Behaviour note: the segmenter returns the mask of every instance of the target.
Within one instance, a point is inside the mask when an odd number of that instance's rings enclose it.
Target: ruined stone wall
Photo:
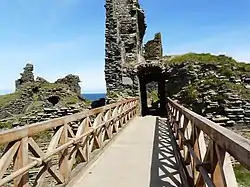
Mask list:
[[[156,33],[154,39],[152,40],[150,40],[145,44],[144,49],[145,51],[144,56],[146,60],[150,60],[161,59],[163,55],[163,50],[161,37],[161,33]]]
[[[31,83],[35,81],[34,78],[33,70],[34,68],[32,64],[28,63],[27,63],[25,67],[22,69],[24,69],[23,73],[19,74],[21,75],[21,78],[15,81],[16,89],[17,90],[21,88],[22,86],[23,85],[27,83]]]
[[[142,53],[142,42],[146,27],[144,20],[144,14],[139,5],[137,0],[106,0],[106,30],[105,34],[106,40],[106,44],[105,73],[105,77],[108,96],[110,96],[115,92],[121,92],[126,95],[133,96],[138,95],[138,81],[136,76],[134,72],[133,73],[134,66],[138,64],[139,57]]]
[[[68,85],[71,91],[77,93],[80,97],[81,93],[81,88],[79,84],[80,81],[81,83],[79,76],[70,74],[65,77],[57,80],[55,83]]]

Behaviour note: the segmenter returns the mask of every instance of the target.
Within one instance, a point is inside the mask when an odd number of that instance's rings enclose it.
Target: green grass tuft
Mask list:
[[[153,102],[155,102],[159,100],[158,93],[156,90],[154,90],[152,91],[151,92],[147,94],[147,98],[151,100],[152,98]]]
[[[209,53],[185,53],[187,54],[173,56],[169,58],[165,58],[168,59],[164,62],[171,64],[179,64],[186,61],[191,62],[207,63],[214,64],[233,64],[237,63],[233,58],[225,56],[226,55],[213,55]]]
[[[0,95],[0,106],[3,106],[7,104],[11,101],[15,99],[19,99],[21,95],[19,91],[15,92],[10,94]]]
[[[12,128],[12,123],[10,122],[0,122],[0,129],[8,129]]]
[[[242,165],[238,164],[234,166],[234,170],[235,174],[238,184],[239,184],[244,187],[250,187],[250,171],[243,167]]]

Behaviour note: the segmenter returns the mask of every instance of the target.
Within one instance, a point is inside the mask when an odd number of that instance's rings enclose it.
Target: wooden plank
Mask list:
[[[56,148],[58,144],[62,133],[63,133],[64,127],[59,127],[61,128],[57,130],[57,131],[52,138],[52,139],[48,147],[47,152],[48,153],[52,151]]]
[[[187,123],[184,133],[184,138],[185,136],[186,140],[190,140],[191,139],[192,131],[192,126],[191,121],[190,121],[186,118]],[[190,154],[189,154],[187,146],[185,146],[184,149],[184,160],[186,163],[190,161]]]
[[[105,123],[106,131],[108,138],[111,139],[112,138],[111,127],[111,122],[108,122],[109,123]],[[108,110],[105,115],[104,118],[104,122],[106,122],[111,118],[111,110]]]
[[[96,125],[94,121],[94,126],[101,125],[99,129],[95,129],[97,136],[93,135],[93,142],[99,139],[96,143],[102,143],[105,130],[101,127],[107,125],[110,129],[116,125],[117,131],[122,127],[123,119],[119,116],[124,115],[127,120],[133,117],[138,103],[137,99],[129,99],[131,100],[126,100],[119,103],[116,103],[95,109],[60,118],[34,124],[27,126],[5,131],[0,133],[0,144],[21,139],[20,148],[15,148],[16,145],[8,151],[6,151],[4,159],[0,160],[0,167],[2,174],[9,164],[12,155],[15,154],[14,148],[19,150],[18,151],[14,159],[15,163],[13,176],[9,176],[2,180],[3,183],[10,180],[15,177],[14,182],[15,186],[28,186],[28,173],[29,169],[37,165],[41,165],[43,166],[39,172],[36,182],[37,185],[42,185],[42,179],[46,171],[47,171],[55,178],[58,183],[67,183],[70,172],[69,163],[69,148],[74,144],[77,151],[77,155],[88,161],[90,153],[89,142],[84,141],[92,135],[88,134],[84,135],[82,133],[92,125],[89,117],[97,114]],[[58,128],[49,145],[45,154],[31,137],[33,135],[46,130],[54,128]],[[80,120],[84,118],[85,123],[79,128],[82,128],[81,132],[74,135],[73,130],[67,126],[69,122]],[[59,163],[60,173],[55,170],[50,164],[51,157],[61,151]],[[111,111],[115,111],[116,115],[112,117],[118,120],[111,126],[108,121],[112,119]],[[103,113],[107,111],[109,112],[107,123],[99,124],[103,121]],[[29,157],[33,160],[30,164],[28,160],[28,148],[32,152],[35,157]],[[86,153],[85,155],[84,150],[80,146],[81,142],[87,142],[84,145]],[[72,139],[69,139],[69,134]],[[59,143],[61,147],[58,147]],[[1,165],[1,161],[2,161],[2,168]]]
[[[60,184],[64,183],[63,182],[63,177],[59,174],[61,173],[57,172],[54,166],[50,166],[50,160],[45,163],[41,163],[43,167],[40,169],[35,179],[33,186],[37,186],[38,187],[43,185],[44,180],[46,173],[47,170],[53,178]],[[33,138],[30,137],[29,140],[29,144],[30,148],[29,149],[33,155],[39,158],[43,157],[44,155],[44,153],[36,143],[33,139]]]
[[[215,185],[216,186],[225,187],[225,185],[223,179],[221,168],[221,167],[218,162],[218,161],[214,163],[215,165],[215,167],[212,174],[212,178],[213,182]]]
[[[71,171],[75,162],[75,157],[78,156],[80,157],[82,162],[86,161],[86,157],[84,153],[83,152],[82,147],[77,143],[70,152],[69,169]],[[84,129],[88,129],[90,127],[86,126],[88,125],[86,117],[81,123],[78,128],[77,131],[76,135],[72,134],[73,133],[70,127],[68,126],[69,133],[70,133],[73,138],[75,138],[79,137],[83,134],[84,130]],[[86,138],[85,136],[79,143],[84,142]]]
[[[37,144],[31,136],[28,141],[29,145],[29,149],[31,152],[35,157],[42,157],[40,156],[44,155],[44,153]]]
[[[209,141],[208,147],[206,149],[205,155],[203,159],[202,158],[202,162],[205,162],[210,163],[210,167],[211,167],[211,163],[213,162],[211,155],[211,150],[213,150],[213,142],[211,141]],[[201,174],[199,172],[199,176],[197,177],[196,186],[199,187],[203,187],[205,183],[205,181],[203,179]]]
[[[26,137],[21,139],[21,143],[17,153],[14,159],[14,171],[16,171],[28,165],[29,164],[28,155],[28,137]],[[14,179],[14,187],[28,187],[29,185],[29,174],[30,173],[26,172],[24,174],[19,176]]]
[[[6,170],[9,166],[12,160],[20,145],[20,141],[14,143],[10,143],[6,148],[6,151],[1,158],[0,163],[0,178],[1,180],[4,175]]]
[[[223,165],[223,168],[225,179],[227,186],[228,187],[238,187],[237,180],[236,182],[236,178],[232,164],[232,162],[230,158],[230,155],[227,153],[226,153]]]
[[[102,127],[99,128],[101,129],[97,129],[96,132],[96,138],[98,139],[97,142],[98,142],[97,145],[99,148],[101,147],[103,142],[102,141]],[[99,113],[95,119],[93,126],[94,128],[100,125],[103,121],[103,113]]]
[[[229,154],[224,151],[226,150],[222,150],[218,145],[215,145],[215,149],[217,156],[218,160],[218,164],[220,173],[221,174],[216,176],[217,179],[220,175],[221,177],[221,183],[223,183],[224,184],[220,186],[229,187],[236,187],[238,186],[237,183],[234,172],[232,166]]]
[[[46,174],[46,170],[58,183],[59,184],[63,184],[64,179],[63,178],[60,173],[56,170],[57,166],[51,166],[50,163],[45,163],[44,165],[39,171],[34,181],[33,186],[39,187],[43,187],[44,185],[44,178]]]
[[[210,138],[218,144],[221,148],[225,150],[244,166],[250,170],[250,164],[249,160],[250,156],[250,141],[243,137],[209,120],[203,117],[173,101],[170,99],[168,99],[169,103],[182,112],[189,120],[193,121],[196,126],[205,133],[210,136]]]
[[[113,134],[113,132],[117,133],[118,131],[118,127],[119,123],[118,125],[119,121],[117,124],[117,120],[115,120],[113,124],[112,122],[112,128],[110,129],[112,129],[111,133]],[[117,117],[118,113],[118,107],[115,107],[115,108],[112,113],[112,117],[115,118]],[[128,118],[127,119],[128,121]]]
[[[67,148],[63,150],[62,151],[59,155],[59,169],[60,173],[63,177],[64,178],[64,182],[67,183],[69,180],[70,173],[69,168],[69,155],[68,148]],[[62,145],[68,142],[68,125],[66,124],[64,124],[63,131],[60,138],[59,144]]]
[[[194,144],[193,146],[194,152],[198,159],[201,160],[201,152],[199,142],[200,130],[195,127],[195,125],[192,127],[194,127],[193,132],[194,130]],[[199,171],[196,170],[196,165],[198,164],[194,162],[192,168],[193,166],[194,178],[194,182],[195,184],[198,178],[199,172]]]
[[[53,119],[48,121],[36,123],[26,126],[7,130],[0,132],[0,144],[2,144],[10,142],[21,139],[24,137],[29,137],[37,133],[42,132],[46,130],[52,129],[59,126],[64,126],[62,125],[70,122],[79,120],[89,116],[97,114],[118,106],[125,103],[129,103],[136,100],[137,99],[127,99],[129,100],[121,101],[121,102],[103,106],[95,109],[89,110],[75,114],[59,118]]]

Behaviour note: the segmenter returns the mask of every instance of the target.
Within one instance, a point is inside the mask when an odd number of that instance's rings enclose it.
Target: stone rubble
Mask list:
[[[68,85],[71,91],[78,94],[80,97],[81,93],[81,88],[79,84],[80,80],[79,76],[70,74],[65,77],[60,79],[59,79],[54,83],[59,84],[61,84]]]
[[[21,78],[16,81],[16,92],[7,95],[2,97],[10,98],[4,104],[0,106],[0,120],[18,115],[29,114],[36,111],[41,112],[45,108],[51,108],[55,107],[59,108],[78,103],[84,104],[85,100],[81,96],[81,88],[79,84],[80,81],[79,76],[73,75],[72,74],[68,75],[63,78],[59,79],[54,83],[50,83],[42,77],[37,77],[35,81],[33,72],[34,68],[33,64],[28,63],[25,67],[23,73],[21,73]],[[41,119],[40,118],[36,116],[36,121]],[[84,109],[88,106],[83,106]],[[30,118],[30,123],[32,120]]]
[[[25,67],[24,68],[24,72],[20,74],[21,76],[21,78],[17,80],[16,79],[15,85],[16,83],[16,90],[20,89],[21,87],[27,83],[31,83],[34,82],[34,76],[33,72],[34,68],[32,64],[31,63],[27,63]]]
[[[36,111],[33,113],[31,115],[22,117],[20,121],[18,122],[14,122],[12,125],[13,128],[27,125],[35,123],[49,120],[74,114],[85,111],[89,110],[87,109],[83,109],[82,107],[78,106],[74,105],[76,106],[57,108],[43,108],[45,109],[41,112],[42,111]],[[5,122],[5,120],[0,121],[3,122]]]
[[[194,112],[196,112],[213,121],[223,126],[233,126],[237,124],[242,125],[250,124],[250,100],[240,97],[238,93],[236,93],[229,89],[225,89],[211,88],[210,85],[204,83],[205,79],[200,82],[200,88],[204,90],[194,102],[195,103],[187,104],[185,105],[191,109],[195,105],[200,107],[201,109]],[[250,77],[245,77],[241,78],[233,76],[228,78],[224,76],[217,73],[209,68],[209,66],[204,68],[205,65],[194,65],[191,71],[189,68],[188,62],[185,62],[180,65],[176,65],[176,67],[169,72],[168,77],[166,88],[168,95],[173,95],[174,99],[180,100],[185,104],[186,102],[181,93],[185,92],[185,91],[190,83],[197,81],[206,77],[214,76],[217,80],[222,81],[230,82],[239,85],[245,85],[245,86],[249,84]],[[219,97],[223,95],[222,100],[214,99]],[[177,92],[177,94],[173,94],[172,92]],[[219,68],[219,65],[216,66]]]

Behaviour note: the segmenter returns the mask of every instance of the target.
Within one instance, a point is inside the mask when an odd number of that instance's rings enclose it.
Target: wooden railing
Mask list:
[[[179,148],[180,148],[183,162],[187,167],[188,178],[191,186],[199,187],[203,186],[214,187],[238,187],[237,183],[232,165],[231,157],[232,157],[238,161],[242,165],[248,169],[250,169],[250,141],[235,133],[191,111],[172,100],[168,98],[168,114]]]
[[[56,119],[51,120],[1,132],[0,135],[0,144],[3,148],[0,163],[0,186],[28,187],[31,183],[29,178],[31,169],[37,168],[37,170],[32,186],[51,186],[48,184],[44,184],[44,180],[50,173],[48,182],[54,181],[58,184],[64,184],[68,183],[74,172],[85,164],[89,162],[95,151],[104,147],[108,141],[132,118],[136,115],[138,107],[138,100],[134,99],[124,101],[95,109]],[[44,136],[47,143],[42,149],[38,143],[42,138],[44,142]],[[51,133],[51,136],[47,136],[45,132]]]

